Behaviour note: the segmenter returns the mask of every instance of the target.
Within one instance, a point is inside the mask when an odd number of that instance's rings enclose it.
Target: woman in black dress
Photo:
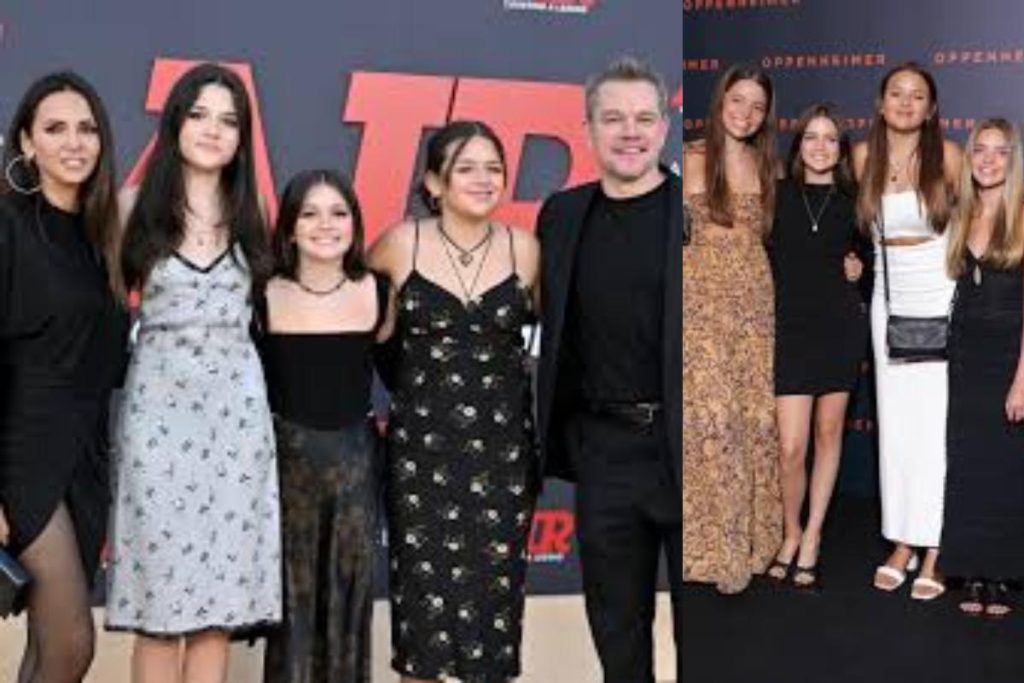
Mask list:
[[[116,265],[117,216],[111,131],[103,106],[93,88],[75,73],[54,73],[35,82],[24,96],[12,119],[4,162],[8,191],[0,197],[0,510],[0,542],[25,565],[34,580],[26,597],[28,636],[18,681],[74,682],[83,678],[92,660],[94,635],[89,599],[106,526],[108,498],[106,427],[109,397],[123,370],[126,317],[115,278],[106,270]]]
[[[535,500],[537,475],[531,419],[530,381],[524,365],[523,326],[532,323],[539,251],[533,235],[494,222],[493,215],[507,186],[503,147],[493,131],[483,123],[454,121],[429,140],[424,187],[434,218],[405,222],[386,232],[371,252],[371,263],[397,283],[395,332],[397,339],[386,480],[390,546],[393,664],[405,683],[453,677],[472,683],[497,683],[518,676],[526,562],[526,543]]]
[[[963,613],[1003,616],[1011,609],[1006,581],[1024,578],[1024,424],[1024,348],[1022,344],[1022,307],[1024,303],[1024,178],[1021,141],[1015,126],[1002,118],[978,122],[967,143],[968,165],[964,163],[960,185],[961,202],[952,220],[947,265],[951,277],[958,278],[952,314],[949,366],[948,458],[942,541],[942,569],[949,575],[967,578],[966,595],[959,605]]]
[[[804,111],[795,130],[787,164],[788,177],[778,184],[775,220],[770,241],[776,296],[775,387],[779,431],[784,517],[784,541],[767,575],[779,581],[790,578],[797,587],[815,587],[821,530],[838,471],[846,409],[866,347],[866,319],[856,285],[848,280],[859,276],[859,263],[854,256],[858,233],[855,215],[856,190],[850,165],[850,143],[839,116],[829,105],[817,104]],[[808,487],[804,463],[812,425],[814,430],[814,463],[810,484],[810,504],[806,525],[801,526],[801,512]]]
[[[385,326],[389,286],[386,278],[367,272],[364,260],[364,232],[359,204],[349,182],[330,170],[316,170],[299,173],[286,187],[273,240],[276,275],[267,285],[265,304],[258,312],[260,340],[276,434],[281,496],[284,594],[284,625],[268,637],[265,665],[266,683],[369,683],[374,541],[377,517],[378,467],[374,457],[376,435],[368,418],[373,369],[371,357],[376,337],[389,334]]]

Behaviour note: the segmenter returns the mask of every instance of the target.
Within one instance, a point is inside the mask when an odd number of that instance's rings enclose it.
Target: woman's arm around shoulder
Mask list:
[[[868,155],[868,149],[866,141],[861,140],[853,144],[851,155],[855,179],[859,182],[863,179]]]
[[[684,200],[688,197],[705,191],[705,162],[706,146],[705,141],[702,139],[683,144],[683,188]]]
[[[962,147],[956,142],[948,139],[943,141],[944,143],[943,155],[944,167],[944,177],[947,184],[955,189],[958,188],[961,169],[963,162],[964,153]]]

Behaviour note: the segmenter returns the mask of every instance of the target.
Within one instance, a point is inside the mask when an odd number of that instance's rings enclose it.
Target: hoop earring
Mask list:
[[[37,180],[37,185],[32,188],[26,188],[18,184],[13,177],[13,170],[16,164],[20,162],[27,165],[31,162],[26,158],[24,154],[19,154],[10,160],[5,169],[5,178],[9,186],[17,192],[23,195],[33,195],[41,189],[41,182]]]
[[[426,201],[428,209],[434,213],[438,213],[440,209],[440,202],[438,197],[432,194],[428,196]]]

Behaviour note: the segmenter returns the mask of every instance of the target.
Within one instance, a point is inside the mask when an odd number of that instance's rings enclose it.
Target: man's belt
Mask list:
[[[661,403],[655,402],[605,402],[587,401],[586,406],[587,411],[594,415],[607,417],[636,426],[648,426],[652,424],[663,409]]]

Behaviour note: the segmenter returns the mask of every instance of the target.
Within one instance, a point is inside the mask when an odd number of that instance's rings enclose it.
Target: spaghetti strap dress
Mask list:
[[[406,676],[429,679],[451,677],[475,683],[505,681],[519,675],[527,543],[536,493],[537,458],[534,447],[530,386],[522,328],[535,320],[530,299],[514,271],[468,305],[417,271],[414,252],[413,269],[398,294],[396,330],[401,346],[389,425],[386,496],[389,525],[393,668]]]
[[[236,631],[278,622],[281,615],[280,529],[277,470],[272,425],[261,364],[249,332],[252,314],[250,275],[240,248],[235,244],[204,268],[175,253],[156,262],[142,291],[138,336],[125,383],[125,397],[118,426],[106,627],[157,636],[179,636],[209,629]]]

